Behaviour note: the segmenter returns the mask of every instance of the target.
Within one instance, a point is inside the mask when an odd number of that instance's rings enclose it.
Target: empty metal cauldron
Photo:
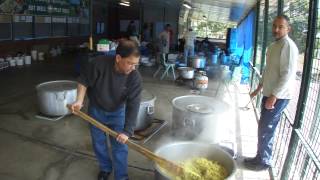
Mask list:
[[[206,58],[203,56],[192,56],[194,57],[190,57],[190,61],[192,62],[190,62],[192,65],[192,67],[197,69],[200,68],[205,68],[206,62]]]
[[[149,92],[145,90],[143,90],[141,95],[141,99],[140,106],[137,119],[136,125],[134,129],[135,131],[142,130],[146,128],[151,124],[153,117],[155,106],[154,108],[155,104],[156,97],[152,94]]]
[[[172,134],[178,137],[182,137],[189,140],[196,138],[204,130],[209,128],[212,133],[209,135],[218,141],[218,134],[222,128],[223,120],[224,119],[220,117],[229,109],[229,105],[223,101],[215,98],[205,96],[195,95],[189,95],[177,97],[172,100],[173,109],[172,116],[172,123],[171,130]]]
[[[42,83],[36,86],[38,101],[39,108],[41,113],[45,115],[52,116],[61,116],[66,115],[72,113],[67,109],[66,105],[72,103],[76,101],[77,91],[77,82],[73,81],[65,80],[61,80],[57,81],[53,81]]]

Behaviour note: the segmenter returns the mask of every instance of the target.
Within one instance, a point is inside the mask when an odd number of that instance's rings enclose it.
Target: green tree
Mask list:
[[[284,13],[290,18],[291,28],[292,26],[292,32],[289,34],[296,43],[298,47],[300,52],[301,52],[305,51],[307,35],[308,31],[308,19],[309,5],[309,1],[307,0],[298,0],[292,1],[294,0],[287,0],[287,6]]]
[[[227,28],[236,26],[232,23],[225,23],[209,21],[198,21],[196,24],[195,31],[199,37],[205,37],[207,36],[213,38],[218,38],[222,36],[224,39],[226,36],[226,32]]]

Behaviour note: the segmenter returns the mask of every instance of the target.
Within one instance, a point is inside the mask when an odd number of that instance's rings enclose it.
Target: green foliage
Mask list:
[[[307,32],[308,26],[308,20],[309,4],[309,0],[285,0],[284,14],[288,16],[290,19],[291,28],[292,30],[289,36],[294,40],[298,47],[300,52],[304,52],[306,45]],[[277,7],[272,7],[274,8],[269,8],[268,17],[268,24],[266,28],[267,32],[267,45],[269,45],[274,40],[272,36],[272,24],[274,19],[277,15]],[[262,15],[259,19],[258,41],[258,45],[262,46],[263,37],[262,39],[263,33],[263,24],[264,26],[263,17]]]
[[[301,52],[305,50],[306,44],[307,35],[308,23],[309,2],[308,0],[307,0],[301,0],[297,1],[291,1],[288,5],[286,10],[285,13],[290,19],[292,31],[290,34],[292,38],[296,43],[300,51]]]
[[[227,28],[236,26],[232,23],[210,22],[212,21],[198,21],[193,23],[195,31],[197,35],[197,36],[202,37],[218,38],[225,39],[226,37],[226,32]]]

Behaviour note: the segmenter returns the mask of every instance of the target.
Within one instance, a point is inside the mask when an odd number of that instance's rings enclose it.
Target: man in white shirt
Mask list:
[[[187,64],[188,55],[190,54],[190,56],[194,56],[194,44],[196,37],[195,33],[194,33],[192,28],[189,28],[188,33],[187,31],[184,37],[185,41],[184,50],[184,58],[186,66]]]
[[[266,66],[262,78],[258,87],[255,91],[250,94],[251,99],[252,98],[257,95],[263,87],[263,97],[261,107],[261,114],[258,126],[258,140],[257,153],[254,158],[248,158],[244,160],[244,164],[247,168],[255,170],[264,170],[269,168],[271,164],[273,140],[274,134],[282,113],[292,96],[292,89],[294,89],[293,83],[294,83],[296,71],[299,52],[297,46],[288,35],[291,29],[288,16],[280,15],[275,18],[273,22],[272,32],[275,39],[275,41],[268,47],[266,55]]]

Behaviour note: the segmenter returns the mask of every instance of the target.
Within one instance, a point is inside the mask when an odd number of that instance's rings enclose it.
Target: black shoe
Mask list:
[[[270,168],[270,165],[259,162],[255,159],[248,159],[244,161],[244,165],[247,169],[255,171],[259,171],[266,170]]]
[[[256,163],[256,164],[260,163],[260,159],[257,158],[259,157],[255,157],[251,158],[246,158],[244,159],[244,163]]]
[[[110,174],[110,172],[108,172],[100,171],[98,175],[98,180],[108,180],[108,178]]]

